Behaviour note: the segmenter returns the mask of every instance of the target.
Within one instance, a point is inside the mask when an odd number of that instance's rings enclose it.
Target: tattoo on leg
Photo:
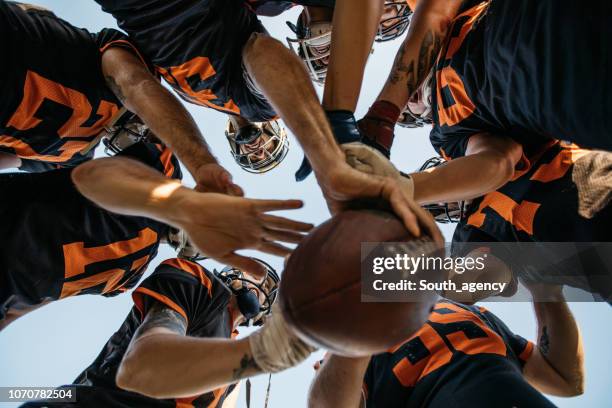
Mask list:
[[[234,369],[232,377],[235,381],[243,378],[246,371],[250,369],[259,369],[259,368],[253,357],[246,354],[242,358],[240,362],[240,367]]]
[[[125,101],[125,97],[122,92],[120,87],[117,84],[113,77],[107,76],[105,76],[105,80],[107,85],[121,102],[124,103]]]
[[[543,355],[547,355],[549,351],[550,345],[550,341],[546,326],[545,325],[542,329],[542,333],[540,337],[539,344],[539,348],[540,350]]]

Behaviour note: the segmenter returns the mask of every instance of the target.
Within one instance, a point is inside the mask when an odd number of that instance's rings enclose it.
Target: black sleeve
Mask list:
[[[444,130],[439,126],[434,124],[434,125],[430,133],[430,142],[439,155],[443,157],[447,160],[465,156],[466,155],[467,145],[470,138],[475,132],[466,130],[456,131],[454,129]]]
[[[148,278],[142,282],[132,295],[135,304],[143,319],[154,302],[159,302],[174,310],[186,319],[188,327],[201,325],[202,321],[208,317],[216,315],[220,305],[224,306],[227,302],[223,299],[230,299],[227,291],[211,273],[197,263],[177,258],[173,258],[162,262]]]
[[[128,157],[137,160],[154,168],[166,176],[170,178],[181,180],[182,178],[182,173],[178,159],[177,159],[169,148],[161,144],[146,142],[139,142],[119,153],[117,156]]]
[[[480,306],[480,310],[486,320],[503,339],[509,349],[508,354],[512,353],[516,358],[522,369],[527,361],[532,355],[534,344],[521,336],[513,333],[506,325],[504,322],[492,313]]]
[[[154,73],[155,71],[152,64],[145,57],[132,42],[127,35],[117,30],[105,28],[99,32],[91,35],[96,43],[101,54],[113,47],[119,47],[129,51],[139,58],[144,65],[148,68],[150,72]]]

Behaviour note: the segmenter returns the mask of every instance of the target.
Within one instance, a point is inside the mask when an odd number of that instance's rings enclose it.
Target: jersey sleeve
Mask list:
[[[229,299],[228,292],[216,278],[208,271],[197,263],[176,258],[163,261],[148,278],[142,282],[132,295],[134,303],[143,319],[151,307],[157,302],[161,303],[180,314],[187,322],[188,328],[201,325],[206,318],[215,315],[220,307],[224,307]]]
[[[515,334],[495,315],[482,307],[480,307],[480,310],[491,325],[493,325],[496,330],[504,340],[508,348],[508,354],[512,353],[516,358],[521,368],[522,369],[531,356],[534,348],[534,343],[526,339],[519,335]]]
[[[178,160],[169,148],[161,144],[146,142],[139,142],[117,154],[117,156],[124,157],[128,157],[137,160],[154,168],[169,178],[180,180],[182,179],[182,171]]]
[[[439,125],[434,125],[430,133],[430,142],[439,155],[448,160],[464,156],[466,155],[467,145],[470,137],[474,135],[474,132],[466,130],[458,131],[445,131]]]
[[[127,35],[117,30],[105,28],[99,32],[92,35],[97,45],[101,55],[106,51],[114,47],[122,48],[132,53],[139,58],[144,65],[148,68],[150,72],[155,72],[155,71],[152,65],[129,39]]]

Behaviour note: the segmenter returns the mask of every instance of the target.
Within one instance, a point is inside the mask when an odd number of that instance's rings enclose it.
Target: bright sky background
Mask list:
[[[79,296],[49,305],[18,320],[0,334],[0,386],[56,386],[71,383],[83,369],[92,362],[108,339],[121,324],[132,305],[130,295],[124,295],[109,299],[97,296]],[[317,224],[327,219],[329,214],[313,177],[300,184],[295,183],[293,174],[301,162],[302,152],[291,134],[291,152],[281,166],[266,175],[252,175],[241,171],[233,162],[224,134],[226,120],[223,115],[201,107],[191,106],[189,108],[221,163],[234,174],[235,181],[245,189],[248,196],[255,198],[298,198],[306,201],[303,210],[292,212],[289,216]],[[612,407],[609,374],[612,358],[609,346],[611,308],[605,303],[583,303],[570,305],[581,326],[586,352],[587,386],[584,396],[571,399],[552,399],[559,407]],[[270,408],[305,407],[308,388],[313,375],[312,363],[321,356],[320,352],[298,367],[272,377],[271,395],[269,404]],[[31,0],[31,2],[50,8],[58,15],[75,25],[96,31],[104,27],[117,27],[112,17],[103,13],[93,0]],[[434,154],[428,140],[428,129],[412,130],[398,128],[392,158],[398,167],[407,171],[413,170]],[[357,116],[363,115],[376,97],[387,75],[400,40],[389,44],[377,45],[368,65]],[[486,306],[504,320],[513,331],[535,341],[536,327],[531,305],[527,303],[493,303]],[[286,20],[295,21],[299,12],[297,8],[280,17],[263,19],[272,36],[282,40],[291,33],[285,24]],[[252,407],[263,407],[267,375],[253,379]],[[156,260],[152,262],[149,272],[160,262],[175,255],[172,250],[163,246]],[[271,264],[281,271],[282,261],[263,256]],[[448,242],[452,236],[452,226],[443,229]],[[246,407],[243,389],[237,407]],[[14,405],[0,403],[0,407],[9,407]]]

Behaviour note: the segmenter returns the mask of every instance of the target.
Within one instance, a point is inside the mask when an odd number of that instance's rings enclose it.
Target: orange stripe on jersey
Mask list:
[[[169,259],[161,263],[163,265],[168,265],[186,272],[189,273],[199,279],[202,284],[208,289],[208,293],[212,298],[212,282],[208,277],[204,268],[198,264],[194,262],[182,259],[175,258]]]
[[[63,163],[70,160],[73,156],[81,151],[91,143],[88,141],[68,141],[58,148],[60,155],[50,155],[40,154],[31,148],[31,146],[21,140],[5,135],[0,135],[0,146],[6,147],[12,149],[18,157],[33,160],[37,160],[47,162],[52,162]]]
[[[60,299],[76,295],[85,289],[95,287],[101,284],[105,283],[105,286],[101,293],[104,294],[112,292],[118,289],[120,282],[125,275],[126,270],[120,269],[114,269],[107,271],[83,278],[76,281],[72,281],[64,282],[60,295]]]
[[[502,193],[496,191],[486,195],[482,201],[477,211],[468,217],[467,223],[475,227],[480,228],[484,223],[487,215],[482,212],[486,208],[490,208],[505,220],[510,223],[519,230],[521,230],[533,236],[533,227],[535,216],[541,204],[531,202],[524,200],[520,204],[516,202],[509,197]]]
[[[85,95],[78,91],[61,85],[45,78],[29,70],[26,75],[24,89],[24,96],[19,106],[7,124],[19,130],[28,130],[40,124],[41,120],[35,117],[36,112],[44,101],[48,99],[71,108],[73,112],[70,118],[58,131],[60,137],[83,137],[96,135],[102,130],[105,123],[113,117],[118,110],[117,105],[102,100],[96,114],[101,118],[89,128],[80,126],[92,115],[92,107]]]
[[[175,169],[174,165],[172,161],[173,154],[171,150],[167,147],[162,145],[156,145],[158,149],[162,152],[160,156],[160,161],[164,169],[164,174],[168,177],[172,177]]]
[[[65,278],[67,279],[84,273],[87,265],[98,262],[114,259],[118,259],[143,249],[156,243],[158,239],[157,233],[148,227],[141,230],[136,238],[116,242],[102,246],[86,248],[84,242],[77,242],[63,245],[63,249],[65,265]]]
[[[563,146],[561,150],[550,163],[542,164],[531,177],[530,180],[539,181],[544,183],[553,181],[562,178],[573,164],[580,158],[590,153],[590,150],[582,149],[575,145],[570,145],[568,146]]]
[[[485,324],[481,320],[477,315],[450,303],[437,304],[436,308],[443,307],[458,312],[453,314],[439,314],[433,313],[430,317],[430,321],[438,323],[452,323],[462,321],[470,321],[474,323],[486,333],[487,337],[482,337],[469,339],[463,331],[459,331],[445,335],[455,349],[463,352],[468,355],[483,354],[497,354],[505,357],[507,353],[507,348],[502,338]]]
[[[528,341],[524,349],[519,356],[519,359],[526,363],[529,358],[530,358],[532,354],[534,349],[534,345],[532,342]]]
[[[230,100],[222,106],[210,102],[218,97],[209,89],[193,90],[187,79],[193,77],[198,77],[203,81],[215,75],[216,71],[210,62],[209,58],[198,56],[180,65],[167,68],[156,67],[157,70],[172,87],[190,102],[222,111],[239,115],[240,111],[239,107],[231,100]]]
[[[145,287],[140,286],[132,292],[132,297],[135,304],[141,314],[141,318],[144,318],[143,313],[144,309],[144,305],[142,296],[146,295],[151,297],[163,304],[169,307],[184,317],[187,323],[189,322],[186,312],[176,303],[166,296],[158,293],[152,290]]]
[[[436,95],[438,103],[438,108],[439,126],[454,126],[469,117],[476,109],[475,105],[467,94],[464,84],[462,80],[452,66],[447,65],[436,73]],[[484,2],[458,15],[453,21],[452,26],[448,32],[452,32],[455,24],[461,19],[465,17],[469,17],[463,24],[458,35],[454,37],[450,37],[446,46],[446,51],[442,51],[438,58],[438,64],[443,60],[451,60],[461,47],[467,35],[472,29],[474,24],[488,7],[488,2]],[[444,99],[442,96],[442,91],[446,87],[453,99],[453,104],[444,108]]]

